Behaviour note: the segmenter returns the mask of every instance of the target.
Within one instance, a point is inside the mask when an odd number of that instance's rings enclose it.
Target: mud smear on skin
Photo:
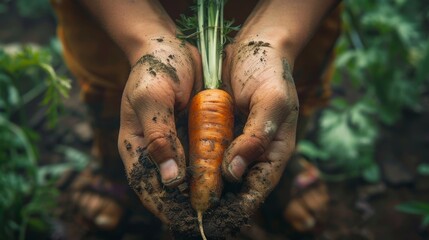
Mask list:
[[[128,178],[130,186],[139,194],[148,193],[156,204],[158,210],[163,211],[171,223],[169,227],[175,239],[201,239],[195,212],[191,206],[189,196],[185,193],[180,192],[178,188],[172,189],[164,188],[165,191],[161,191],[156,187],[162,186],[159,174],[156,165],[151,161],[146,153],[142,149],[138,162],[134,164]],[[226,194],[219,203],[219,205],[212,210],[208,210],[204,215],[204,227],[206,235],[210,239],[224,239],[229,236],[237,234],[240,230],[240,228],[249,224],[249,216],[241,204],[237,203],[237,196],[233,194]],[[156,180],[157,186],[154,186],[149,179]]]
[[[124,142],[123,142],[125,147],[127,151],[130,155],[132,157],[136,156],[135,155],[132,149],[132,145],[131,144],[128,140],[124,140]]]
[[[147,64],[149,65],[148,72],[154,77],[159,73],[161,72],[167,74],[175,83],[179,83],[180,81],[177,74],[176,68],[175,68],[169,64],[168,65],[162,62],[162,61],[150,54],[147,54],[140,58],[133,67],[133,68],[138,65],[142,65]]]
[[[267,48],[271,48],[271,44],[268,42],[260,41],[256,41],[252,40],[245,44],[240,45],[235,57],[233,59],[232,64],[236,64],[235,60],[241,64],[247,64],[245,65],[251,64],[244,73],[245,79],[238,79],[242,86],[242,90],[246,86],[250,79],[254,79],[254,74],[261,69],[260,64],[265,64],[267,60],[266,58],[267,54]],[[254,59],[256,60],[249,63],[247,59]]]
[[[286,58],[283,58],[282,60],[283,70],[282,77],[284,80],[289,82],[295,85],[294,80],[292,74],[292,70],[289,63]]]
[[[294,79],[292,75],[292,70],[289,63],[286,58],[282,58],[282,62],[283,70],[282,77],[286,82],[290,83],[293,89],[295,89],[296,88]],[[299,102],[297,102],[296,106],[293,107],[292,111],[298,112],[299,110]]]

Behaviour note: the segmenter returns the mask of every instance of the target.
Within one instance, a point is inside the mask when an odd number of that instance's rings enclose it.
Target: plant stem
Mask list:
[[[220,87],[221,77],[221,53],[223,45],[223,33],[222,29],[223,21],[223,0],[198,0],[198,22],[199,40],[198,45],[202,58],[204,85],[206,89],[212,89]]]

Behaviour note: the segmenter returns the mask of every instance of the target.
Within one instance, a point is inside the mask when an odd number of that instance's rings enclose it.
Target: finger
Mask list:
[[[164,201],[162,200],[165,195],[165,189],[162,185],[157,167],[149,157],[146,149],[142,147],[142,143],[141,139],[135,138],[130,138],[124,134],[123,130],[120,130],[119,139],[119,143],[118,143],[122,159],[124,159],[124,164],[128,182],[130,186],[138,196],[145,207],[164,223],[168,223],[168,220],[163,211]]]
[[[123,213],[123,209],[116,203],[112,201],[106,201],[108,202],[104,202],[103,208],[98,214],[94,221],[97,226],[99,226],[104,229],[110,230],[114,230],[119,224],[121,217]]]
[[[295,98],[296,94],[286,92],[285,88],[270,88],[267,90],[262,87],[252,95],[250,103],[250,112],[242,134],[235,139],[225,153],[223,164],[223,172],[226,178],[232,181],[239,181],[250,164],[259,159],[262,154],[266,152],[271,142],[276,135],[280,126],[288,117],[293,120],[297,118],[297,104]]]
[[[265,199],[272,190],[278,183],[286,165],[287,161],[292,155],[295,149],[296,117],[289,117],[280,127],[278,132],[259,161],[252,167],[244,180],[244,186],[240,195],[241,202],[245,210],[249,213],[253,213]]]
[[[325,214],[327,206],[329,200],[329,196],[326,189],[326,185],[321,184],[317,186],[315,186],[303,194],[302,199],[308,209],[308,211],[314,215],[318,219],[322,220]]]
[[[183,148],[177,136],[174,119],[174,93],[172,89],[168,90],[168,84],[159,83],[156,85],[151,82],[145,84],[144,91],[140,91],[133,96],[134,99],[125,99],[125,105],[129,105],[133,111],[122,115],[121,129],[124,135],[129,137],[126,140],[144,149],[157,166],[160,173],[162,182],[167,186],[173,187],[183,182],[185,175],[185,158]],[[120,144],[119,147],[127,147]],[[127,158],[127,153],[124,157]],[[145,89],[151,89],[150,91]]]
[[[284,213],[284,216],[293,227],[297,230],[303,232],[308,230],[314,227],[316,223],[316,221],[312,215],[311,215],[303,204],[301,204],[299,200],[295,199],[290,203],[288,207]]]

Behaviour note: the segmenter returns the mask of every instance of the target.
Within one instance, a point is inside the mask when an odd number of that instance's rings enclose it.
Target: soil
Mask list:
[[[175,82],[179,82],[179,78],[178,78],[176,70],[173,66],[164,64],[163,62],[152,55],[148,54],[141,57],[133,67],[134,68],[138,65],[142,65],[147,64],[150,66],[147,70],[154,78],[155,76],[156,78],[157,72],[162,72],[166,74]]]
[[[156,165],[152,162],[144,151],[143,151],[139,158],[139,162],[134,164],[129,177],[129,181],[130,185],[137,193],[141,194],[145,191],[153,196],[153,200],[157,202],[158,210],[163,211],[171,223],[169,227],[175,239],[199,239],[201,238],[197,220],[196,213],[191,206],[189,197],[186,193],[180,192],[178,188],[170,189],[166,189],[160,198],[162,202],[156,196],[159,192],[155,192],[155,188],[150,182],[146,182],[142,188],[142,179],[151,179],[155,177],[158,182],[157,186],[161,186],[161,182]],[[232,235],[236,235],[244,225],[248,224],[250,216],[245,213],[241,206],[236,203],[237,196],[233,194],[226,194],[214,211],[209,211],[205,213],[203,222],[206,236],[210,239],[223,239],[227,236]]]

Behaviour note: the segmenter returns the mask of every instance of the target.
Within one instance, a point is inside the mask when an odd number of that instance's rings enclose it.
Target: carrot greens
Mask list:
[[[189,40],[197,46],[201,54],[204,80],[204,87],[207,89],[212,89],[219,88],[221,83],[222,61],[222,54],[224,45],[231,40],[227,35],[232,31],[236,31],[240,28],[237,26],[233,26],[233,21],[228,21],[224,20],[223,12],[225,1],[221,0],[198,0],[195,8],[196,16],[187,17],[183,15],[181,17],[178,21],[179,29],[183,34],[190,33],[187,35],[179,35],[179,37]],[[195,43],[191,38],[197,36]]]

